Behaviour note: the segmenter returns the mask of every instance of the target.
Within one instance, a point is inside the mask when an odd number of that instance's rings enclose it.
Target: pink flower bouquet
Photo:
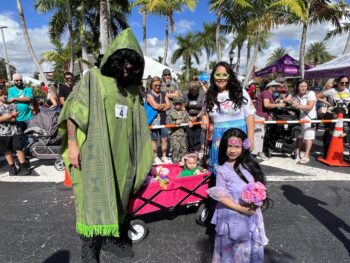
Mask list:
[[[255,209],[261,206],[262,206],[263,202],[266,198],[266,188],[262,183],[258,182],[253,182],[255,183],[250,183],[246,185],[243,189],[240,199],[240,204],[243,206],[251,207],[251,208]]]

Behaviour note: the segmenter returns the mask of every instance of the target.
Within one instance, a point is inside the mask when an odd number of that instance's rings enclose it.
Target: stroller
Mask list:
[[[130,228],[128,231],[128,236],[134,243],[142,241],[148,235],[148,229],[144,221],[140,219],[142,216],[162,212],[172,215],[177,211],[184,207],[188,208],[192,206],[198,207],[196,215],[196,222],[202,226],[209,219],[208,195],[206,192],[211,174],[209,170],[199,175],[178,178],[177,175],[181,172],[181,167],[177,164],[163,164],[159,166],[169,169],[169,182],[166,187],[162,187],[161,183],[157,181],[149,181],[143,185],[139,191],[130,199],[127,210],[130,221]]]
[[[266,131],[264,141],[264,151],[270,159],[273,152],[292,154],[294,150],[296,145],[296,141],[297,137],[301,134],[301,124],[285,124],[281,125],[277,124],[273,124],[271,125],[266,125]],[[299,120],[300,112],[299,110],[288,107],[284,108],[278,108],[272,112],[272,120]]]
[[[54,167],[59,171],[64,171],[64,163],[61,157],[61,139],[58,135],[58,124],[59,112],[51,110],[45,107],[41,107],[40,112],[31,119],[26,130],[23,132],[29,136],[29,143],[27,146],[27,151],[34,157],[40,160],[48,160],[55,159]]]

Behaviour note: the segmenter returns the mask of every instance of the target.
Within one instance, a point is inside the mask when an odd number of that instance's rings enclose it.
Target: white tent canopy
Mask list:
[[[23,81],[24,83],[28,83],[30,82],[35,86],[39,86],[41,83],[41,81],[27,76],[23,76]]]
[[[305,74],[305,78],[308,79],[333,78],[337,78],[343,75],[349,76],[350,74],[350,52],[339,57],[320,65],[306,71]]]
[[[169,67],[162,64],[156,61],[149,57],[145,56],[144,55],[145,63],[145,71],[144,69],[143,79],[148,79],[146,78],[150,75],[152,77],[156,76],[161,77],[162,75],[162,71],[165,69],[169,69],[171,73],[173,78],[176,77],[176,74],[174,70]]]

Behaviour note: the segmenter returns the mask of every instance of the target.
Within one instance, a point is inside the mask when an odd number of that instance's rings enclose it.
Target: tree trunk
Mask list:
[[[86,61],[88,61],[88,60],[87,43],[85,34],[85,30],[83,26],[82,29],[80,31],[80,42],[82,53],[82,59]],[[88,68],[88,66],[84,63],[82,63],[82,67],[83,71],[87,70]]]
[[[190,64],[191,63],[190,59],[187,59],[186,68],[186,80],[188,84],[189,82],[189,78]]]
[[[217,54],[217,58],[218,62],[222,60],[221,47],[220,31],[221,15],[221,5],[219,5],[217,11],[216,29],[216,42]]]
[[[168,46],[169,30],[169,16],[166,16],[166,20],[165,35],[165,44],[163,60],[163,64],[166,65],[167,65],[167,58]]]
[[[240,66],[241,54],[242,45],[240,42],[237,47],[237,61],[235,69],[236,67],[236,74],[239,75]]]
[[[71,9],[70,0],[65,0],[65,5],[67,14],[68,24],[69,37],[70,51],[70,58],[69,71],[72,72],[73,72],[74,62],[74,57],[75,53],[74,48],[74,36],[72,20],[72,16]]]
[[[246,76],[247,76],[249,65],[250,60],[251,48],[251,44],[249,40],[248,39],[247,46],[247,52],[246,67]]]
[[[343,54],[345,54],[349,52],[350,52],[350,32],[349,32],[345,47],[343,51]]]
[[[112,29],[111,12],[110,0],[105,1],[107,2],[107,14],[108,30],[109,34],[108,35],[108,44],[110,44],[113,40],[114,38],[114,34]]]
[[[260,43],[260,31],[258,31],[256,38],[256,39],[253,56],[251,62],[249,64],[248,70],[246,76],[244,80],[243,87],[247,87],[249,81],[252,75],[255,65],[255,64],[257,57],[259,49]]]
[[[17,0],[17,6],[19,14],[22,27],[23,31],[24,38],[29,52],[35,65],[37,71],[40,75],[39,74],[39,79],[44,82],[45,82],[46,86],[48,83],[46,77],[44,74],[42,69],[39,64],[34,52],[29,36],[24,16],[21,0]]]
[[[100,0],[100,39],[101,49],[101,53],[104,54],[107,48],[109,43],[108,38],[109,40],[108,20],[108,16],[107,1],[105,0]]]
[[[147,53],[147,40],[146,23],[146,11],[144,10],[142,11],[142,15],[143,27],[142,25],[143,31],[143,49],[145,50],[143,50],[145,57]]]
[[[300,48],[299,61],[299,67],[301,78],[304,79],[305,71],[305,65],[304,58],[306,42],[306,39],[308,27],[308,23],[307,22],[303,24],[303,28],[302,32]]]
[[[207,48],[206,50],[206,71],[209,72],[210,70],[210,52]]]

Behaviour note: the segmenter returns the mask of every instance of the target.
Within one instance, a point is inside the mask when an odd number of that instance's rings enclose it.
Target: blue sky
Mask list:
[[[0,7],[0,26],[5,25],[10,28],[4,30],[9,60],[19,71],[27,75],[32,75],[35,70],[30,58],[24,42],[17,10],[16,1],[12,0],[2,0]],[[174,35],[190,32],[196,32],[201,30],[203,22],[211,22],[215,21],[215,14],[209,11],[208,0],[199,0],[196,9],[192,12],[186,8],[183,13],[175,13],[175,33],[170,35],[168,62],[171,55],[177,46],[174,40]],[[33,8],[35,0],[22,0],[26,20],[33,46],[39,59],[42,53],[54,49],[48,38],[48,23],[50,18],[50,14],[40,14]],[[284,47],[288,49],[290,54],[296,58],[299,56],[299,47],[301,32],[300,26],[283,26],[272,31],[267,48],[258,54],[257,67],[263,67],[267,59],[276,47]],[[163,55],[165,28],[165,18],[157,16],[147,16],[147,55],[154,58]],[[333,27],[329,24],[315,25],[309,29],[307,45],[313,42],[322,40],[327,31]],[[128,18],[129,23],[141,43],[142,40],[142,17],[135,8]],[[347,34],[327,41],[327,45],[330,53],[335,56],[340,55],[346,40]],[[242,49],[242,73],[245,69],[245,63],[246,49]],[[203,52],[198,68],[204,70],[205,60]],[[223,59],[228,61],[228,48],[226,47],[223,52]],[[173,67],[178,70],[180,69],[183,61],[179,60]],[[3,57],[3,49],[1,44],[0,49],[0,57]],[[227,35],[228,40],[232,39],[232,35]]]

